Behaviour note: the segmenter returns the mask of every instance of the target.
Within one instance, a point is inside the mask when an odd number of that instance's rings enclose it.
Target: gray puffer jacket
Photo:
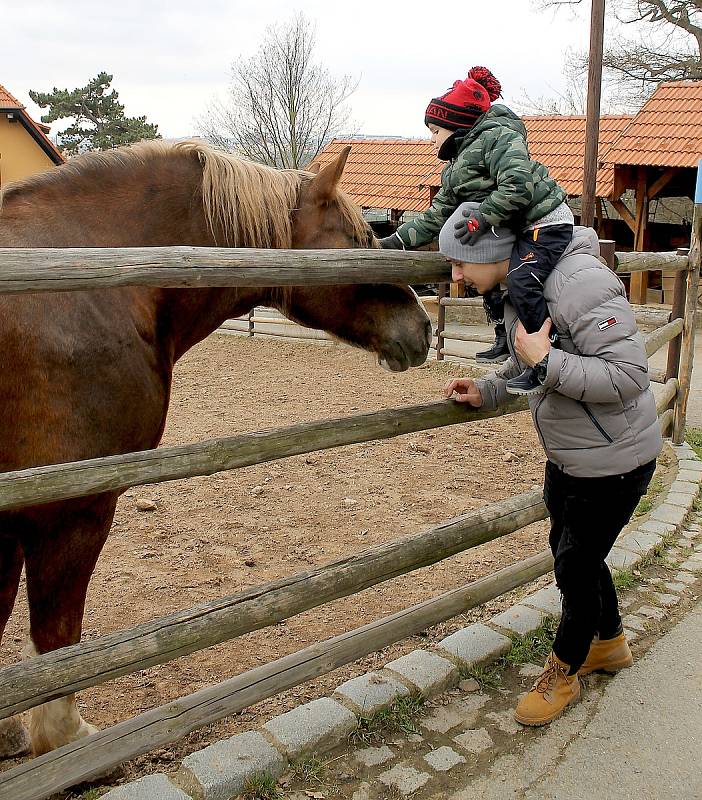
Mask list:
[[[599,247],[595,232],[590,228],[576,227],[571,244],[546,281],[544,291],[551,318],[561,337],[561,349],[552,349],[549,354],[545,393],[529,399],[534,422],[548,459],[574,477],[597,477],[626,473],[656,458],[663,446],[653,395],[650,389],[645,348],[622,284],[616,275],[598,261]],[[515,355],[514,340],[518,320],[513,307],[508,301],[505,305],[505,319],[511,356],[497,371],[476,382],[482,396],[484,409],[494,409],[508,398],[504,383],[524,368]]]

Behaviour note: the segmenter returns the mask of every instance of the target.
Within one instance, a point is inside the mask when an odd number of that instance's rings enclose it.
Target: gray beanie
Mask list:
[[[464,220],[463,210],[473,211],[479,209],[480,204],[476,202],[463,202],[455,211],[444,224],[439,235],[439,250],[441,254],[448,258],[463,262],[480,263],[495,263],[509,259],[516,240],[515,234],[510,229],[502,227],[493,227],[486,233],[472,246],[462,244],[455,236],[455,223]]]

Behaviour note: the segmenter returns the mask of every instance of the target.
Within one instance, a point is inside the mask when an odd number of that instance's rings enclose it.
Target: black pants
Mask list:
[[[645,493],[655,470],[655,460],[629,473],[598,478],[576,478],[565,473],[549,460],[545,466],[544,499],[551,519],[550,546],[554,556],[556,582],[562,594],[562,614],[553,649],[559,659],[569,665],[572,675],[584,664],[593,636],[597,633],[604,639],[615,637],[621,626],[617,596],[610,572],[605,560],[617,537],[630,518],[640,499]]]
[[[507,277],[508,295],[527,333],[533,333],[539,330],[549,314],[543,291],[543,284],[572,239],[573,225],[563,224],[523,231],[518,236],[511,254]],[[499,323],[504,317],[504,294],[499,287],[484,295],[484,306],[489,319]]]

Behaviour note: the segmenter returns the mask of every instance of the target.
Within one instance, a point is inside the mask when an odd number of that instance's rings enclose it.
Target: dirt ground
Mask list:
[[[84,638],[95,637],[325,563],[401,535],[417,531],[541,483],[544,458],[527,413],[498,419],[295,457],[213,476],[135,488],[121,497],[112,531],[94,575],[87,600]],[[176,367],[172,402],[163,444],[174,444],[438,399],[446,379],[466,372],[458,366],[434,362],[402,374],[381,371],[370,355],[346,348],[267,339],[214,335],[190,352]],[[298,616],[279,625],[81,693],[80,704],[84,717],[101,728],[456,587],[546,548],[546,523],[539,523],[480,548]],[[269,717],[332,691],[339,683],[466,624],[479,610],[264,702],[255,707],[190,735],[183,741],[131,762],[121,772],[122,781],[152,771],[170,771],[184,755],[223,737],[251,728]],[[5,635],[0,663],[8,664],[18,659],[26,636],[27,613],[23,591]],[[137,512],[138,499],[153,500],[155,511]]]

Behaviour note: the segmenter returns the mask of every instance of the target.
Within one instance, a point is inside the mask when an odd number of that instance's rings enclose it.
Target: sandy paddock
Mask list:
[[[92,581],[87,602],[84,638],[94,637],[325,563],[403,534],[414,532],[541,483],[544,458],[527,413],[296,457],[208,477],[135,488],[121,498],[111,533]],[[399,375],[380,370],[369,354],[341,347],[269,339],[214,335],[193,350],[177,365],[171,407],[163,444],[174,444],[438,399],[446,379],[465,373],[455,365],[435,362]],[[85,718],[103,727],[455,587],[544,549],[547,545],[546,523],[538,523],[496,542],[286,621],[279,625],[81,693],[80,703]],[[338,683],[457,628],[482,613],[477,611],[271,699],[126,766],[124,776],[170,768],[184,754],[331,691]],[[2,665],[19,658],[28,622],[23,589],[2,645]],[[156,511],[137,512],[136,501],[142,497],[155,501]]]

